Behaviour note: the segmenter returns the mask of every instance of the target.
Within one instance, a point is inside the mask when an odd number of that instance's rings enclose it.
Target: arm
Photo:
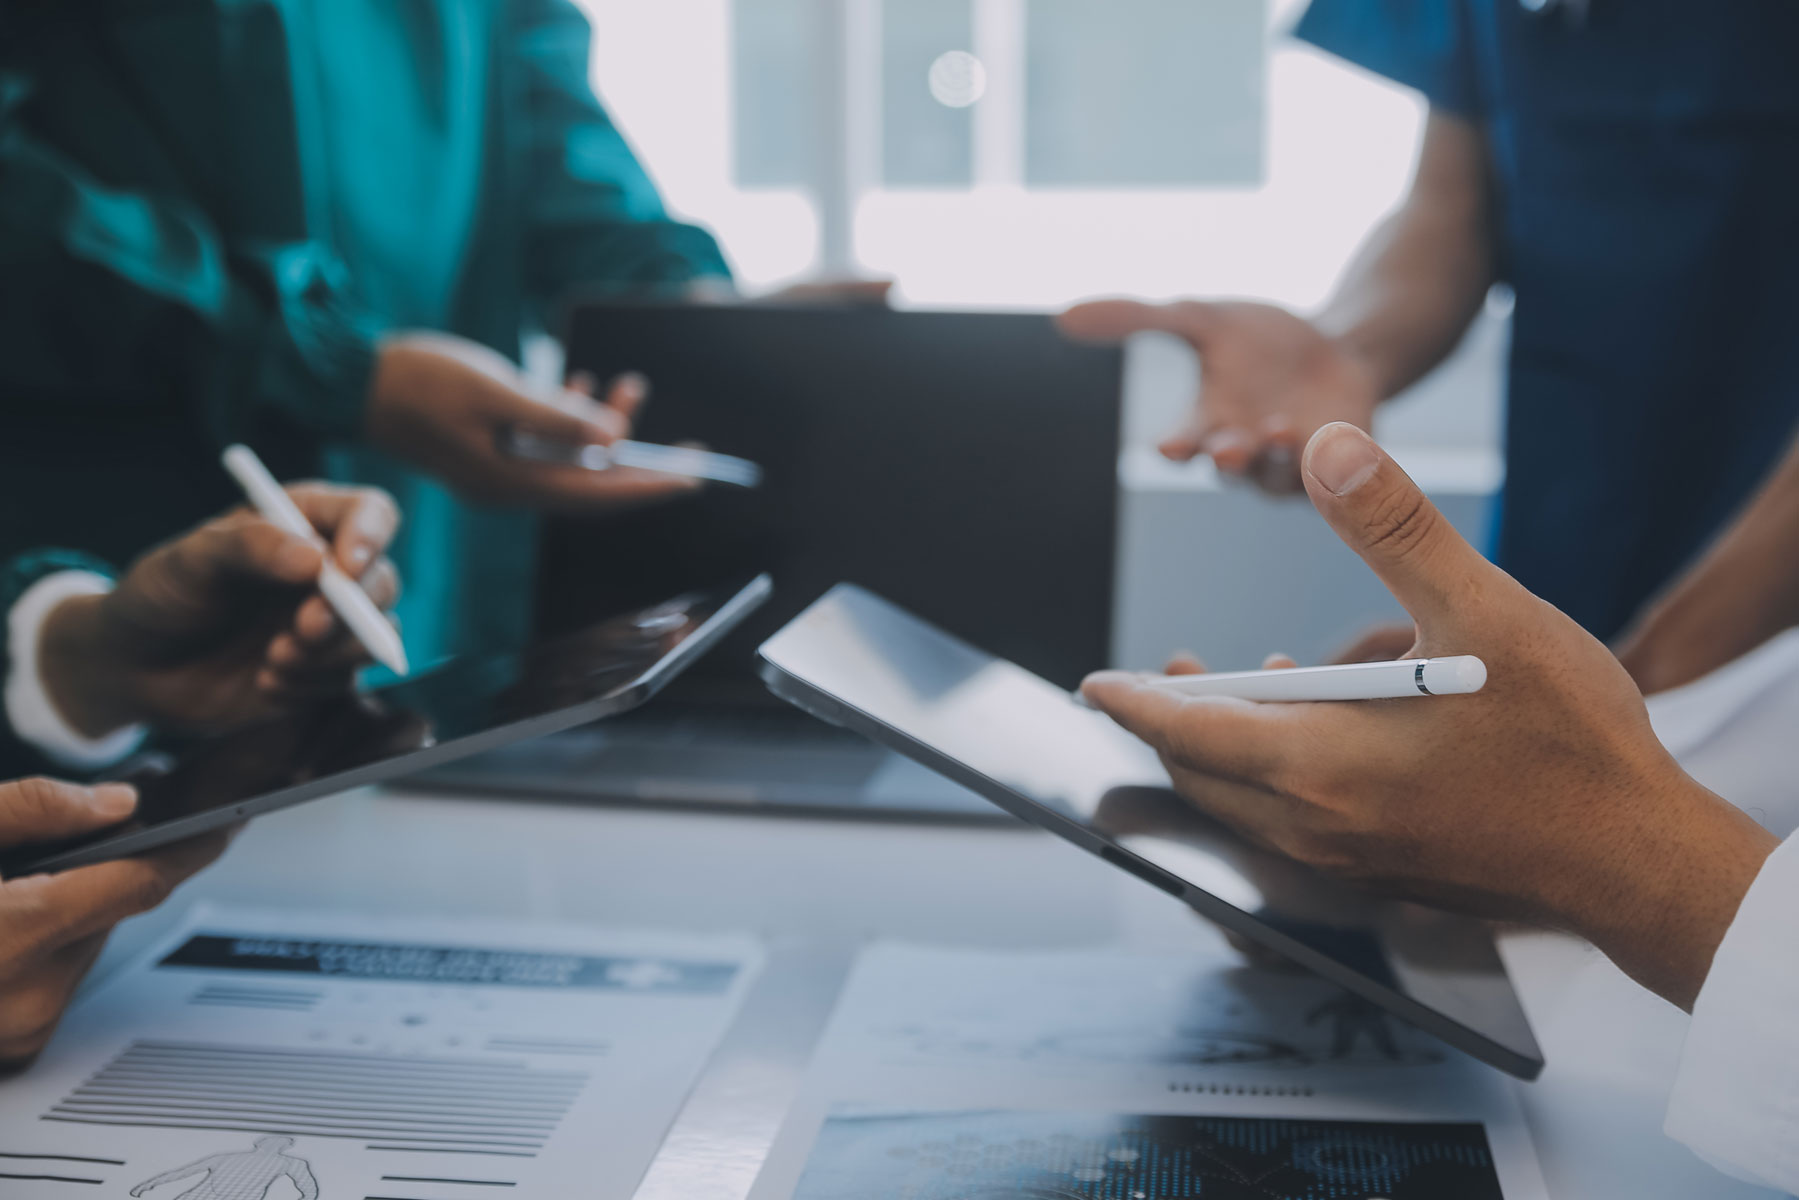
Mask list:
[[[1159,307],[1131,301],[1104,301],[1078,306],[1062,316],[1063,328],[1073,336],[1107,341],[1150,329],[1175,334],[1190,342],[1201,358],[1201,395],[1189,419],[1161,442],[1162,453],[1179,460],[1206,453],[1227,473],[1251,476],[1270,492],[1298,491],[1297,452],[1318,428],[1338,419],[1369,428],[1376,407],[1420,378],[1453,350],[1482,304],[1495,275],[1490,174],[1485,136],[1475,120],[1432,108],[1412,188],[1402,206],[1364,243],[1323,312],[1309,321],[1274,305],[1236,301],[1185,301]]]
[[[84,737],[99,738],[136,723],[185,732],[222,730],[280,714],[303,703],[349,692],[367,654],[315,589],[326,555],[386,610],[398,597],[399,579],[384,553],[398,526],[398,512],[384,492],[305,483],[287,489],[296,505],[326,542],[293,536],[245,509],[228,514],[148,552],[123,575],[115,589],[66,598],[46,615],[40,630],[38,664],[47,700],[70,727]]]
[[[78,405],[132,403],[148,391],[184,398],[221,441],[246,436],[271,417],[283,430],[333,436],[358,433],[373,360],[376,329],[347,299],[344,267],[324,246],[313,243],[235,245],[223,238],[204,212],[185,201],[110,187],[38,137],[28,122],[31,82],[15,73],[0,73],[0,279],[0,328],[8,330],[4,373],[13,401]]]
[[[131,1195],[140,1196],[149,1191],[166,1184],[180,1181],[202,1173],[208,1173],[216,1168],[219,1156],[213,1156],[182,1167],[171,1170],[141,1183],[132,1189]]]
[[[1432,109],[1412,187],[1401,208],[1378,227],[1358,251],[1331,300],[1313,324],[1368,372],[1378,397],[1384,401],[1405,390],[1444,360],[1454,349],[1481,308],[1496,277],[1490,175],[1486,139],[1478,126],[1465,118]]]
[[[319,1187],[306,1161],[298,1159],[288,1159],[289,1176],[300,1194],[300,1200],[319,1200]]]
[[[349,690],[366,656],[313,587],[326,552],[385,608],[397,598],[398,577],[383,553],[397,526],[397,513],[385,493],[301,484],[288,490],[329,547],[294,537],[244,510],[229,514],[147,553],[114,585],[106,565],[66,552],[40,552],[0,570],[0,611],[5,617],[5,720],[0,722],[0,779],[53,765],[87,775],[117,763],[136,749],[146,725],[173,731],[217,730],[275,715],[304,702]]]
[[[1746,815],[1687,777],[1656,739],[1639,693],[1612,655],[1566,616],[1534,597],[1465,542],[1397,466],[1361,431],[1333,424],[1313,438],[1303,464],[1311,499],[1344,541],[1366,561],[1418,623],[1418,654],[1475,653],[1487,661],[1490,682],[1477,695],[1374,703],[1260,704],[1186,701],[1125,675],[1090,679],[1087,695],[1160,752],[1182,794],[1216,817],[1302,862],[1428,904],[1573,930],[1591,941],[1641,984],[1679,1006],[1692,1008],[1722,940],[1777,841]]]
[[[1459,910],[1565,928],[1584,936],[1645,987],[1694,1013],[1666,1129],[1726,1172],[1788,1192],[1799,1188],[1799,883],[1799,838],[1782,846],[1750,818],[1686,776],[1656,739],[1633,683],[1602,645],[1476,553],[1370,438],[1341,424],[1319,432],[1302,463],[1311,499],[1343,540],[1365,560],[1416,620],[1419,655],[1473,651],[1488,662],[1490,683],[1476,696],[1345,704],[1262,704],[1183,700],[1126,675],[1096,676],[1086,694],[1159,752],[1180,792],[1204,811],[1292,858],[1383,891]]]
[[[1619,657],[1646,695],[1685,684],[1738,657],[1799,622],[1799,443],[1797,439],[1756,495],[1702,556],[1647,607],[1620,641]]]
[[[588,78],[590,29],[584,16],[567,0],[523,0],[512,5],[511,43],[525,98],[521,130],[527,162],[526,289],[542,306],[552,305],[571,289],[600,285],[641,289],[711,280],[728,286],[731,274],[713,237],[705,231],[670,219],[651,180],[594,94]]]

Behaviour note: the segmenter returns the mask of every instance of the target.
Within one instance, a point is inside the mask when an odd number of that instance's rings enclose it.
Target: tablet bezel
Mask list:
[[[726,599],[707,620],[641,674],[614,692],[565,708],[490,727],[464,737],[393,756],[226,805],[32,858],[28,846],[6,854],[15,864],[3,873],[5,878],[56,872],[139,854],[305,802],[406,775],[512,743],[557,733],[639,707],[700,657],[768,599],[773,589],[769,576],[758,575]]]

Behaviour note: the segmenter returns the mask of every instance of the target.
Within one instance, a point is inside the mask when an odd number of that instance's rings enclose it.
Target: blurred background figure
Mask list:
[[[1314,0],[1298,26],[1298,36],[1424,93],[1431,109],[1414,182],[1405,203],[1370,236],[1329,302],[1309,321],[1276,306],[1240,302],[1081,306],[1066,316],[1068,330],[1101,337],[1155,329],[1185,337],[1201,355],[1204,382],[1198,408],[1160,447],[1173,459],[1209,454],[1223,470],[1280,493],[1297,490],[1297,450],[1320,425],[1340,419],[1371,428],[1377,408],[1445,360],[1500,282],[1515,294],[1505,425],[1506,480],[1491,543],[1500,565],[1600,636],[1611,637],[1705,543],[1769,469],[1799,414],[1799,353],[1774,331],[1799,319],[1799,301],[1787,279],[1799,255],[1799,230],[1788,217],[1799,201],[1799,81],[1789,67],[1799,43],[1799,11],[1779,3],[1732,3],[1700,21],[1678,4],[1518,3],[1513,0]]]
[[[607,442],[627,432],[644,384],[628,379],[602,400],[527,379],[517,368],[523,336],[554,321],[557,301],[578,287],[672,294],[729,291],[729,269],[710,235],[674,220],[588,85],[588,23],[565,0],[445,0],[403,7],[369,0],[296,1],[164,11],[27,3],[0,4],[0,384],[6,433],[0,440],[0,550],[62,542],[121,559],[232,499],[216,450],[233,439],[255,444],[282,478],[319,469],[391,489],[411,518],[396,555],[413,584],[404,621],[417,658],[523,636],[534,540],[526,517],[492,506],[599,506],[677,487],[664,480],[521,465],[502,456],[494,437],[514,424],[565,440]]]

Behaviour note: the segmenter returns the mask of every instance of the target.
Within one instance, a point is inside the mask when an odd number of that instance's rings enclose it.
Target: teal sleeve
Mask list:
[[[26,554],[0,565],[0,680],[9,677],[12,667],[12,648],[10,644],[10,615],[14,606],[29,588],[47,576],[63,571],[87,571],[111,577],[113,572],[109,565],[88,555],[62,550],[41,550]],[[15,736],[6,715],[4,706],[0,704],[0,782],[44,772],[52,766],[30,746]]]
[[[568,0],[514,0],[511,33],[524,108],[526,168],[526,289],[537,304],[548,307],[572,290],[641,291],[678,285],[704,278],[729,279],[730,271],[715,239],[706,230],[670,219],[655,187],[592,90],[587,76],[591,31],[584,15]]]
[[[1463,0],[1312,0],[1294,30],[1295,36],[1367,70],[1423,93],[1433,107],[1465,117],[1479,117],[1486,106]]]
[[[13,73],[0,75],[0,297],[0,349],[9,402],[53,403],[74,412],[91,407],[97,420],[117,405],[143,403],[146,396],[179,396],[220,441],[246,436],[272,408],[287,426],[326,437],[359,433],[378,329],[347,300],[346,270],[325,248],[311,242],[232,244],[189,202],[110,187],[34,135],[26,118],[30,80]]]

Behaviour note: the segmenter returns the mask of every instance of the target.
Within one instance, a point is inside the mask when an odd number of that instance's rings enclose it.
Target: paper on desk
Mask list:
[[[705,1061],[721,1038],[760,960],[754,943],[479,922],[377,921],[201,909],[169,941],[79,1004],[35,1068],[0,1085],[0,1192],[9,1200],[140,1195],[187,1200],[437,1200],[449,1196],[627,1197],[631,1194]]]
[[[1106,950],[1020,954],[878,946],[860,959],[750,1200],[857,1200],[870,1196],[936,1200],[966,1197],[1205,1197],[1454,1195],[1460,1200],[1542,1200],[1546,1192],[1511,1081],[1320,979],[1243,968],[1233,960]]]

